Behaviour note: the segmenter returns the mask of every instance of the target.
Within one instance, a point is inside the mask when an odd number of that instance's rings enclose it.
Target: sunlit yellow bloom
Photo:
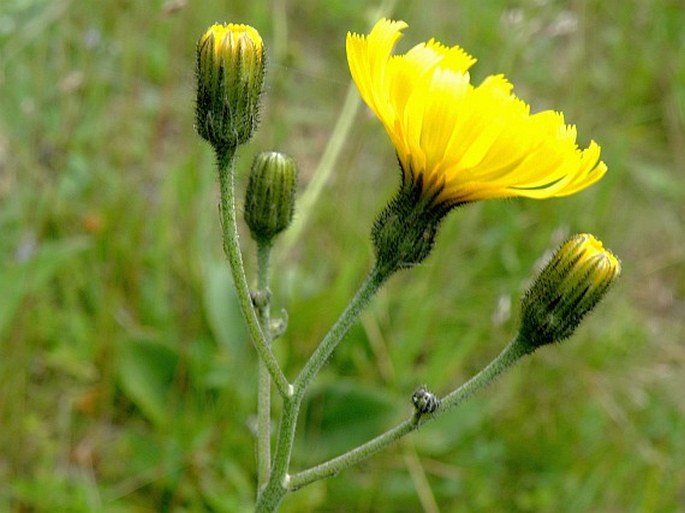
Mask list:
[[[565,124],[563,114],[550,110],[531,115],[529,106],[512,93],[512,85],[501,75],[488,76],[479,86],[471,85],[468,69],[477,61],[458,46],[449,48],[434,40],[416,45],[403,55],[392,55],[393,48],[407,26],[406,22],[381,19],[368,35],[348,33],[346,45],[350,71],[362,97],[382,122],[396,149],[404,175],[403,183],[419,184],[425,197],[432,197],[435,202],[454,205],[482,199],[521,196],[539,199],[573,194],[598,181],[608,169],[600,160],[600,146],[593,141],[583,151],[577,147],[575,126]]]

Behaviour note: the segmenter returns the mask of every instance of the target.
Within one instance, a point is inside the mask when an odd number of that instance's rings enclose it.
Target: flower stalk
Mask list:
[[[263,360],[259,357],[258,362],[257,420],[257,457],[258,491],[264,487],[268,481],[271,463],[271,379],[268,368]],[[269,288],[269,274],[271,247],[270,242],[259,242],[257,246],[258,293],[261,297],[261,301],[256,306],[256,312],[266,344],[271,348],[273,340],[270,326],[271,322]]]
[[[368,442],[354,449],[321,464],[291,476],[288,484],[291,492],[318,480],[330,477],[366,459],[395,442],[402,437],[435,420],[448,411],[456,407],[492,382],[501,374],[512,366],[522,357],[532,352],[529,345],[518,336],[494,359],[477,374],[461,386],[440,400],[440,406],[435,412],[422,415],[415,414]]]
[[[360,287],[346,308],[310,357],[293,384],[293,395],[284,398],[283,411],[270,479],[266,487],[258,499],[257,512],[271,512],[275,510],[285,494],[291,490],[290,477],[287,472],[289,467],[294,440],[298,416],[305,393],[311,383],[355,321],[388,276],[381,271],[378,267],[374,267]]]
[[[235,152],[231,151],[223,152],[217,151],[217,160],[220,189],[220,212],[224,251],[227,256],[242,313],[252,340],[260,358],[264,363],[280,395],[286,397],[292,394],[292,387],[286,378],[272,352],[261,326],[255,310],[246,277],[239,242],[235,204],[234,178],[235,170]]]

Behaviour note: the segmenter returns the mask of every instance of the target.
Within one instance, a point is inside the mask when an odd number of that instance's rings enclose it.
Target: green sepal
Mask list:
[[[401,269],[412,267],[422,262],[432,251],[440,222],[453,206],[434,201],[440,191],[428,195],[423,188],[423,180],[421,174],[416,181],[405,181],[403,172],[403,181],[398,192],[390,202],[378,215],[372,228],[371,235],[375,250],[377,265],[383,275],[387,276]]]

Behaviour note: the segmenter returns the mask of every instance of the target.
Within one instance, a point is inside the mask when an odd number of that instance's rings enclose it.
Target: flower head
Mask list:
[[[198,82],[196,112],[196,129],[198,134],[217,148],[233,148],[248,141],[256,130],[259,118],[260,102],[263,85],[265,63],[263,42],[258,32],[252,26],[237,24],[215,24],[208,29],[199,40],[197,46],[197,78]]]
[[[585,150],[577,147],[575,126],[565,124],[563,114],[551,111],[530,114],[530,107],[512,93],[512,85],[501,75],[490,76],[477,86],[471,84],[468,69],[477,61],[458,46],[449,48],[434,40],[416,45],[403,55],[392,55],[392,51],[407,23],[381,19],[367,36],[348,33],[346,46],[350,71],[362,97],[383,124],[397,152],[403,172],[403,183],[419,184],[422,196],[434,202],[452,206],[483,199],[521,196],[539,199],[573,194],[596,182],[608,169],[599,159],[600,147],[593,140]]]
[[[289,226],[294,215],[297,178],[297,168],[294,160],[288,156],[279,152],[262,152],[256,156],[253,162],[246,191],[244,216],[252,236],[256,241],[266,244],[270,244],[274,237]]]
[[[621,273],[620,261],[608,250],[604,248],[602,243],[591,234],[579,234],[570,238],[560,246],[523,297],[521,302],[522,316],[519,338],[532,349],[569,337],[577,327],[584,316],[594,308]]]

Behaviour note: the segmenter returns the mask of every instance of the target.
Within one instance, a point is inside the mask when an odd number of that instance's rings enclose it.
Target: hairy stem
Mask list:
[[[271,512],[275,511],[286,492],[292,489],[287,471],[289,467],[298,416],[305,391],[364,308],[384,281],[387,276],[381,274],[375,267],[369,274],[351,301],[309,359],[293,384],[294,392],[292,396],[284,398],[284,406],[270,479],[268,484],[259,498],[256,512]]]
[[[235,168],[235,150],[217,152],[220,188],[220,210],[224,250],[227,256],[232,273],[234,284],[243,316],[249,332],[260,358],[264,363],[281,396],[285,397],[292,394],[292,387],[288,382],[275,358],[260,326],[250,294],[239,245],[235,204],[234,178]]]
[[[263,360],[259,358],[258,365],[257,423],[257,457],[258,491],[264,487],[268,481],[271,463],[271,381],[269,372]],[[270,326],[271,321],[270,314],[269,268],[271,249],[271,244],[259,242],[257,246],[258,278],[258,293],[260,297],[257,307],[257,314],[266,343],[271,346],[273,339]]]
[[[315,481],[332,476],[368,458],[407,434],[417,429],[421,426],[439,417],[444,413],[457,406],[490,383],[523,356],[532,352],[531,347],[517,337],[505,347],[501,353],[477,374],[468,381],[442,399],[440,408],[436,412],[422,416],[415,414],[389,430],[368,442],[354,449],[321,464],[291,476],[288,483],[289,491],[301,488]]]

